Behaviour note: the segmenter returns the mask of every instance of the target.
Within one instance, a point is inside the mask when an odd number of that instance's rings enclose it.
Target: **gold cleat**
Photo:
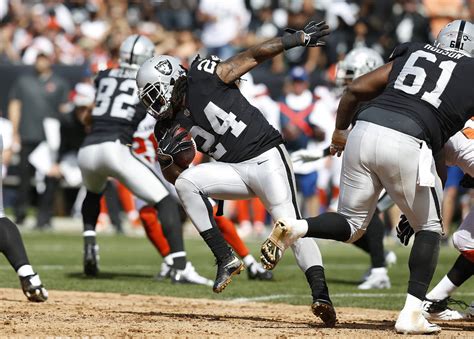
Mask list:
[[[280,219],[276,222],[272,231],[267,239],[261,246],[261,254],[260,258],[263,266],[265,269],[270,270],[274,269],[277,264],[281,259],[287,247],[283,240],[289,231],[289,227],[285,223],[284,221]]]

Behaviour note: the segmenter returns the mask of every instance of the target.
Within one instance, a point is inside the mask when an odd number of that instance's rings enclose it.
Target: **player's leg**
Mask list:
[[[384,233],[384,225],[379,216],[378,210],[376,210],[370,222],[364,235],[360,239],[353,243],[356,246],[367,252],[370,256],[371,262],[371,267],[368,275],[358,287],[361,290],[390,288],[391,286],[386,267],[383,241]]]
[[[367,132],[364,124],[358,123],[352,131],[349,136],[343,160],[343,167],[340,185],[340,191],[338,213],[330,212],[324,213],[316,217],[298,220],[286,218],[277,221],[269,237],[262,246],[262,258],[269,267],[275,266],[280,259],[285,249],[294,243],[297,239],[310,237],[335,240],[347,242],[354,242],[362,236],[375,210],[378,196],[382,188],[379,178],[371,168],[376,166],[372,163],[376,151],[377,139],[375,131]]]
[[[291,161],[285,147],[282,145],[269,151],[268,151],[252,160],[252,163],[248,163],[248,169],[243,169],[249,173],[248,178],[249,185],[261,200],[275,221],[281,218],[288,218],[295,219],[300,217],[300,212],[297,204],[295,182]],[[321,254],[317,245],[313,239],[306,238],[297,240],[292,246],[293,251],[298,265],[305,275],[310,286],[313,299],[312,310],[314,314],[322,319],[327,326],[334,326],[336,319],[336,315],[329,296],[328,288],[326,284]]]
[[[155,171],[143,161],[134,155],[128,147],[120,144],[116,144],[115,149],[115,161],[111,161],[111,174],[121,182],[135,195],[157,209],[158,213],[158,218],[161,224],[163,232],[167,240],[170,247],[170,255],[173,260],[172,268],[176,270],[184,270],[187,263],[182,231],[182,223],[180,217],[178,201],[171,195],[166,186],[154,172]]]
[[[244,263],[247,269],[248,278],[252,280],[256,279],[259,280],[273,280],[273,273],[264,269],[256,260],[238,234],[235,226],[233,222],[224,216],[220,216],[216,215],[217,208],[215,206],[213,210],[214,214],[214,218],[218,227],[227,243],[231,246]]]
[[[170,248],[170,252],[166,258],[167,263],[171,266],[170,276],[173,283],[192,283],[206,285],[212,285],[212,281],[199,275],[191,263],[187,260],[184,245],[182,226],[178,202],[176,198],[170,194],[166,184],[162,180],[148,164],[139,158],[127,147],[121,144],[115,144],[114,151],[115,162],[110,158],[111,168],[111,175],[120,181],[135,195],[154,207],[158,212],[158,218],[162,227],[163,232]]]
[[[186,170],[180,175],[176,181],[175,186],[183,206],[194,225],[215,256],[217,263],[217,274],[213,290],[217,293],[221,292],[230,282],[233,275],[239,273],[243,268],[243,264],[235,255],[224,239],[214,220],[212,207],[208,197],[225,200],[246,199],[255,195],[230,164],[217,162],[201,164]]]
[[[107,182],[107,176],[103,171],[105,167],[102,162],[104,151],[102,145],[91,145],[80,149],[78,156],[78,163],[82,173],[83,183],[87,190],[86,196],[82,204],[81,213],[82,211],[83,225],[84,251],[83,266],[84,264],[84,273],[89,276],[96,276],[98,273],[98,262],[99,258],[98,253],[98,246],[96,240],[96,226],[100,210],[100,201]]]
[[[450,295],[474,274],[474,210],[471,210],[464,220],[459,228],[453,235],[453,242],[455,246],[461,253],[451,269],[433,289],[426,295],[426,299],[423,303],[424,314],[428,319],[445,320],[451,320],[462,319],[471,315],[448,308],[448,304],[451,300]]]
[[[415,231],[415,237],[408,263],[410,274],[405,305],[400,313],[395,326],[397,332],[410,333],[427,333],[438,332],[441,328],[426,321],[422,315],[422,304],[436,267],[439,251],[440,238],[442,230],[441,225],[442,186],[433,164],[428,170],[434,177],[434,187],[419,186],[418,178],[425,173],[424,167],[419,167],[419,159],[423,150],[421,141],[404,134],[383,128],[385,136],[379,140],[377,154],[378,172],[383,185],[392,199],[406,216]]]
[[[46,301],[48,297],[48,293],[43,286],[38,274],[34,272],[27,255],[21,235],[16,225],[5,216],[3,205],[3,194],[2,183],[0,180],[0,252],[4,254],[10,264],[17,273],[19,277],[22,289],[25,295],[30,301],[39,302]],[[0,169],[2,166],[2,157],[3,143],[0,133]]]

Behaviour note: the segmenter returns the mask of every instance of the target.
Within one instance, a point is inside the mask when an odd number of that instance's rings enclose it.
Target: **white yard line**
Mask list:
[[[251,302],[268,301],[284,299],[299,298],[309,298],[309,295],[304,294],[278,294],[276,295],[272,295],[255,297],[243,298],[239,298],[231,299],[232,302],[240,303]],[[330,296],[332,298],[345,298],[349,297],[354,298],[376,298],[399,297],[404,297],[407,295],[404,293],[335,293]],[[455,294],[455,297],[465,297],[474,296],[474,292],[461,292]]]

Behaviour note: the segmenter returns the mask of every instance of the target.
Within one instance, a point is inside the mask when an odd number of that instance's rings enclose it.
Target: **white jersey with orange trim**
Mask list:
[[[444,147],[445,152],[446,164],[452,166],[457,166],[461,168],[463,172],[474,178],[474,117],[471,117],[462,130],[458,132],[447,141]],[[471,261],[474,262],[474,208],[472,208],[468,215],[465,218],[458,229],[453,235],[453,244],[463,255]]]
[[[450,166],[457,166],[461,168],[463,172],[473,177],[474,177],[474,116],[465,125],[465,126],[462,130],[458,132],[447,141],[444,147],[446,160],[446,164]]]
[[[147,115],[140,123],[137,128],[133,136],[133,144],[132,146],[134,153],[138,155],[147,161],[150,165],[154,167],[157,161],[156,151],[158,147],[158,144],[154,135],[154,128],[156,121],[151,115]]]

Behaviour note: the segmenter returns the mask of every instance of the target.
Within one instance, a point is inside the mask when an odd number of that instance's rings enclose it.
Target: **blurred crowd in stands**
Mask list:
[[[50,112],[42,111],[40,118],[64,114],[72,108],[66,104],[77,104],[84,97],[90,97],[90,91],[84,85],[90,84],[95,72],[117,65],[120,43],[131,34],[144,34],[156,44],[156,53],[177,56],[187,65],[197,54],[206,55],[213,54],[225,59],[246,48],[260,42],[283,34],[286,27],[300,29],[310,20],[318,21],[326,20],[332,30],[325,48],[295,48],[267,62],[253,72],[252,97],[260,90],[267,100],[274,102],[277,116],[266,115],[290,140],[296,131],[283,125],[291,122],[291,112],[284,115],[285,105],[293,106],[291,95],[304,96],[307,103],[294,108],[299,111],[315,105],[319,94],[324,95],[325,89],[334,87],[337,62],[355,47],[367,46],[377,51],[387,60],[395,45],[406,42],[433,42],[440,28],[453,19],[463,18],[469,20],[474,17],[474,0],[234,0],[48,0],[44,1],[26,0],[0,0],[0,66],[15,65],[34,65],[37,70],[42,63],[80,66],[84,68],[82,88],[73,87],[77,84],[62,81],[59,76],[54,82],[54,88],[48,88],[49,84],[38,82],[38,86],[44,86],[47,93],[61,91],[48,99],[55,101]],[[26,83],[13,83],[8,96],[10,101],[9,112],[3,112],[4,117],[14,116],[15,104],[21,103],[24,108],[29,99],[26,89],[32,84],[31,79]],[[15,140],[24,148],[17,163],[27,162],[29,155],[46,136],[42,133],[30,138],[13,129],[13,151]],[[303,182],[312,189],[301,187],[300,191],[304,197],[307,213],[316,214],[313,201],[317,196],[320,203],[324,194],[316,189],[316,177],[306,177]],[[258,203],[253,203],[255,223],[260,234],[266,219]],[[247,233],[251,217],[245,206],[239,206],[237,214]],[[315,143],[327,141],[329,131],[313,132],[310,139]],[[48,215],[39,216],[38,227],[48,225],[50,219]],[[451,206],[458,203],[458,190],[452,194]],[[17,221],[22,222],[26,208],[16,213]],[[38,122],[33,122],[23,131],[38,129]],[[45,176],[61,177],[59,169],[54,167],[54,172]],[[51,206],[53,197],[46,201],[38,205]],[[73,95],[66,95],[72,89]]]

